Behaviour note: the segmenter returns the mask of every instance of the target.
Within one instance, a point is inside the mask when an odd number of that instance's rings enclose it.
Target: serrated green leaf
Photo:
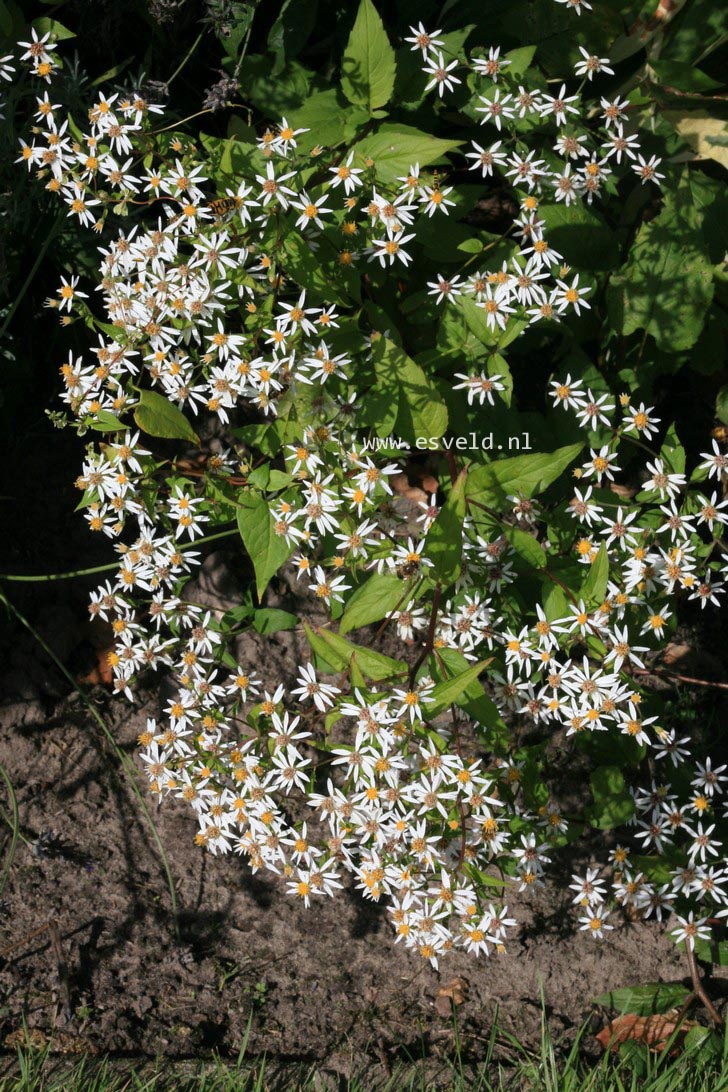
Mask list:
[[[465,485],[466,471],[462,471],[454,484],[446,501],[429,530],[423,552],[433,563],[435,577],[445,583],[450,583],[459,576],[463,542],[463,523],[466,509],[465,502]]]
[[[339,632],[343,634],[360,627],[382,619],[397,607],[398,602],[406,603],[408,592],[408,584],[398,578],[395,574],[385,573],[374,573],[357,589],[348,601],[339,625]]]
[[[609,559],[606,544],[602,543],[594,560],[589,567],[589,571],[579,591],[579,598],[583,599],[588,608],[594,608],[601,605],[604,601],[607,589],[609,573]]]
[[[407,672],[407,665],[403,662],[351,642],[339,634],[323,628],[317,628],[315,634],[327,649],[327,657],[329,662],[337,664],[338,670],[346,669],[354,657],[357,667],[363,675],[375,682]]]
[[[96,413],[93,417],[88,418],[86,423],[91,430],[102,432],[124,431],[127,427],[123,422],[110,411],[102,409]]]
[[[460,141],[443,139],[409,126],[384,122],[377,130],[354,145],[355,157],[354,165],[360,167],[372,160],[378,180],[393,185],[399,176],[407,175],[412,164],[419,162],[421,167],[436,165],[442,162],[446,153],[462,146]]]
[[[285,562],[291,553],[291,547],[286,543],[285,538],[275,533],[275,523],[266,499],[258,493],[242,493],[239,499],[240,506],[237,512],[237,524],[243,542],[253,564],[256,580],[256,590],[260,600],[271,578]]]
[[[146,434],[161,438],[185,440],[189,442],[199,444],[199,439],[190,422],[178,408],[162,395],[154,391],[145,390],[140,393],[138,405],[134,408],[134,418],[137,425]]]
[[[447,428],[448,416],[446,404],[439,392],[420,366],[392,341],[381,336],[375,341],[372,356],[376,377],[375,391],[389,396],[398,406],[397,416],[393,430],[396,436],[410,443],[416,443],[417,439],[435,440],[444,435]]]
[[[252,626],[257,632],[263,635],[294,629],[300,621],[296,615],[281,609],[271,608],[261,608],[254,611]]]
[[[702,332],[705,315],[713,296],[713,269],[699,231],[699,218],[687,182],[666,196],[665,206],[657,217],[641,226],[626,263],[618,274],[613,275],[607,293],[607,302],[610,319],[619,335],[627,335],[643,329],[654,338],[659,349],[672,353],[691,348]]]
[[[627,790],[623,774],[619,766],[605,765],[596,768],[591,775],[590,781],[594,803],[588,811],[591,825],[603,830],[610,829],[625,823],[633,816],[635,808],[634,799]]]
[[[289,121],[296,128],[304,128],[310,130],[296,138],[299,152],[308,152],[315,146],[333,147],[339,144],[353,140],[357,130],[369,121],[365,108],[353,106],[345,101],[339,90],[334,88],[315,93],[297,109],[291,112]]]
[[[477,681],[479,676],[491,661],[487,659],[479,662],[469,667],[455,676],[440,683],[436,684],[426,704],[426,710],[429,717],[434,716],[446,709],[453,704],[458,704],[469,688]]]
[[[553,248],[564,256],[565,260],[579,269],[594,270],[611,269],[618,263],[619,251],[616,235],[598,212],[582,203],[567,205],[563,203],[539,204],[539,217],[545,221],[544,234]]]
[[[547,564],[547,556],[543,548],[534,536],[518,527],[508,526],[503,533],[515,551],[530,565],[538,569],[544,569]]]
[[[592,999],[591,1003],[612,1009],[622,1014],[647,1015],[668,1012],[670,1009],[681,1006],[690,994],[690,990],[680,983],[648,983],[642,985],[619,988]]]
[[[716,415],[722,423],[728,425],[728,385],[724,385],[719,391],[716,397]]]
[[[548,453],[537,453],[502,459],[480,466],[471,467],[466,487],[466,496],[482,503],[500,503],[507,495],[520,494],[526,497],[537,496],[562,475],[582,450],[583,443],[575,443]]]
[[[370,114],[387,104],[393,91],[396,72],[395,55],[380,17],[371,0],[361,0],[356,17],[342,60],[341,86],[346,97],[352,104],[365,106]]]
[[[32,25],[40,37],[50,32],[53,37],[58,40],[66,40],[76,37],[76,33],[66,27],[58,21],[49,17],[40,17],[33,20]]]
[[[728,966],[728,941],[719,941],[713,940],[709,941],[696,939],[695,944],[695,951],[697,958],[704,962],[714,964],[720,966]]]

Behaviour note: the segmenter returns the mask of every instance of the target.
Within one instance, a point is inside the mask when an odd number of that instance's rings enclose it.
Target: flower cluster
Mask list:
[[[64,402],[81,429],[99,428],[107,438],[89,446],[78,482],[88,526],[112,540],[119,557],[116,573],[92,594],[90,610],[114,628],[113,687],[131,700],[141,675],[159,669],[174,679],[176,692],[139,738],[152,792],[188,802],[196,814],[200,847],[244,855],[252,868],[280,873],[303,903],[335,894],[349,872],[366,898],[386,901],[398,939],[435,965],[442,953],[458,946],[477,955],[503,949],[512,920],[502,898],[537,886],[569,829],[554,788],[543,779],[524,738],[534,733],[574,749],[604,734],[618,753],[684,763],[687,743],[648,712],[642,681],[670,630],[680,598],[717,603],[726,592],[719,537],[728,503],[700,485],[708,477],[723,485],[728,465],[717,444],[688,481],[678,442],[648,447],[659,431],[653,409],[566,376],[551,383],[554,405],[572,414],[581,442],[554,454],[556,471],[498,491],[485,474],[492,464],[451,465],[452,485],[408,508],[393,490],[400,463],[368,446],[367,403],[386,416],[403,367],[427,384],[426,372],[407,357],[392,331],[362,324],[341,286],[360,268],[368,277],[406,276],[426,223],[459,208],[457,191],[415,163],[395,182],[378,176],[376,159],[298,151],[305,130],[283,120],[246,148],[241,169],[223,169],[153,123],[162,110],[135,94],[100,94],[89,110],[87,132],[72,131],[47,91],[36,102],[34,136],[18,157],[66,204],[69,216],[101,233],[114,217],[147,211],[103,243],[97,290],[106,315],[97,320],[75,275],[63,280],[53,304],[68,322],[81,315],[98,335],[89,358],[63,364]],[[488,336],[514,338],[529,324],[580,314],[590,290],[550,244],[542,204],[591,202],[613,186],[613,165],[630,164],[642,181],[659,182],[658,159],[645,160],[627,121],[628,101],[602,99],[595,123],[576,94],[508,84],[508,60],[493,48],[468,62],[473,117],[498,130],[497,142],[473,143],[465,162],[484,179],[501,170],[519,195],[515,254],[491,267],[439,276],[422,291]],[[382,610],[358,619],[391,625],[403,645],[418,645],[413,664],[358,647],[326,628],[306,631],[316,661],[297,663],[297,684],[287,689],[257,665],[236,662],[228,621],[184,597],[209,531],[237,523],[260,578],[287,563],[315,612],[338,621],[369,587]],[[722,906],[726,867],[708,862],[722,850],[711,821],[723,778],[708,766],[696,766],[693,801],[682,805],[667,783],[623,793],[639,848],[659,855],[680,838],[687,861],[660,887],[615,857],[614,900],[655,915],[709,897]],[[438,34],[418,26],[407,41],[422,52],[428,84],[441,98],[460,84],[460,59],[445,63]],[[223,439],[209,444],[204,463],[165,462],[127,419],[149,434],[196,441],[190,416]],[[454,370],[446,380],[463,404],[493,407],[508,389],[502,372]],[[573,882],[584,928],[598,936],[608,928],[605,886],[592,869]],[[610,489],[629,444],[650,451],[638,493]],[[587,446],[572,498],[543,505],[535,499]],[[24,56],[36,77],[49,83],[54,71],[50,39],[35,35]],[[532,116],[556,125],[556,144],[530,151],[519,122]],[[608,60],[585,53],[576,75],[610,74]],[[331,297],[316,273],[332,253]],[[534,567],[549,585],[533,596]]]

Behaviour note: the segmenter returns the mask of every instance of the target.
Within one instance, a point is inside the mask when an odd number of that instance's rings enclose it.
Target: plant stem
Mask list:
[[[7,858],[0,876],[0,896],[4,890],[8,879],[15,855],[19,838],[19,812],[16,795],[10,778],[4,767],[0,764],[0,776],[5,781],[8,791],[12,813],[12,820],[8,819],[8,824],[11,830],[11,839]]]
[[[201,31],[195,40],[187,53],[174,72],[166,82],[167,86],[169,87],[183,69],[192,56],[203,37],[205,31]]]
[[[114,570],[118,568],[118,561],[90,568],[55,574],[26,575],[20,574],[0,574],[0,580],[6,580],[10,582],[43,582],[68,579]],[[184,551],[203,544],[233,536],[238,534],[237,528],[217,533],[194,540],[181,546],[179,550]]]

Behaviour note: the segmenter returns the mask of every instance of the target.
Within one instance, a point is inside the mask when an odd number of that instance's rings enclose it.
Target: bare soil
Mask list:
[[[179,914],[175,921],[158,849],[127,778],[94,719],[35,640],[14,620],[4,617],[0,634],[0,759],[16,791],[23,836],[0,905],[0,1050],[8,1063],[26,1025],[38,1043],[51,1039],[56,1049],[142,1058],[200,1058],[214,1051],[235,1057],[247,1035],[250,1055],[266,1054],[276,1065],[298,1060],[320,1064],[333,1077],[360,1071],[363,1057],[385,1074],[407,1054],[434,1060],[453,1051],[453,1020],[439,992],[457,978],[465,979],[465,999],[457,1007],[459,1035],[466,1059],[483,1056],[496,1012],[500,1027],[535,1045],[539,1041],[542,993],[553,1034],[568,1042],[591,1011],[590,998],[621,986],[652,981],[686,981],[686,968],[661,924],[621,921],[603,944],[577,930],[565,870],[532,898],[515,898],[512,910],[521,927],[505,955],[476,961],[458,954],[442,962],[439,973],[394,942],[386,913],[350,889],[307,910],[286,895],[281,881],[264,874],[253,876],[239,858],[214,858],[194,847],[194,817],[182,803],[149,804],[175,878]],[[64,583],[2,586],[76,678],[89,672],[101,637],[88,627],[86,602],[94,577]],[[75,503],[67,466],[50,485],[44,525],[58,544],[50,555],[36,529],[37,511],[20,503],[6,529],[3,571],[50,571],[76,567],[89,538],[79,517],[67,518]],[[98,687],[91,691],[113,736],[141,770],[134,746],[147,717],[157,715],[166,695],[157,686],[139,694],[135,708]],[[298,656],[295,633],[269,638],[245,635],[238,654],[271,681],[288,681]],[[198,582],[198,598],[217,606],[234,602],[244,578],[239,552],[232,546],[208,557]],[[109,559],[103,551],[82,557],[85,565]],[[0,829],[0,867],[7,851],[6,831]],[[497,1047],[505,1059],[511,1048],[501,1038]]]

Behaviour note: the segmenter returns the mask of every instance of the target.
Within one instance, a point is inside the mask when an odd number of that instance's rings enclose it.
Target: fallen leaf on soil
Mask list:
[[[72,1034],[59,1031],[54,1031],[48,1034],[36,1028],[30,1029],[20,1028],[6,1035],[4,1042],[4,1046],[12,1050],[19,1048],[26,1050],[31,1049],[42,1050],[49,1048],[52,1052],[65,1054],[72,1053],[79,1054],[96,1052],[95,1048],[89,1040]]]
[[[605,1051],[610,1048],[615,1052],[622,1043],[631,1040],[647,1045],[649,1049],[658,1052],[664,1050],[666,1044],[678,1027],[676,1016],[655,1014],[646,1016],[627,1014],[618,1017],[605,1026],[596,1036]],[[679,1026],[679,1030],[672,1044],[673,1049],[680,1046],[690,1028],[695,1026],[695,1021],[682,1021]]]
[[[435,1002],[435,1008],[438,1014],[443,1017],[449,1016],[451,1012],[451,1003],[456,1006],[462,1004],[467,998],[470,984],[468,980],[460,977],[454,979],[446,986],[441,988],[438,992]]]

